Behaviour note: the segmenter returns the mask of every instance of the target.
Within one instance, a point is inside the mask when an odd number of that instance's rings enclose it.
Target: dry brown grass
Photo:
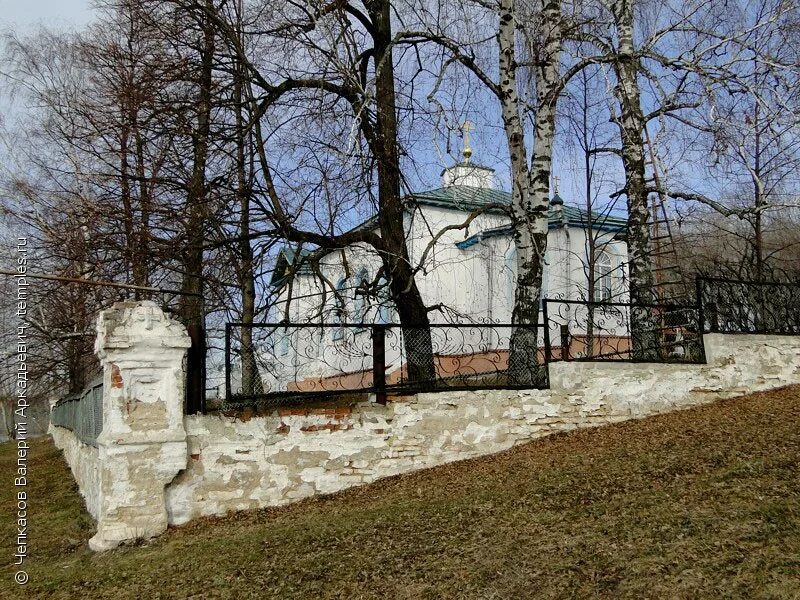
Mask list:
[[[501,454],[386,480],[373,485],[287,507],[196,521],[146,545],[95,555],[85,545],[92,531],[66,466],[50,442],[37,442],[31,463],[32,528],[30,582],[22,595],[6,567],[0,583],[0,596],[64,598],[344,598],[415,599],[598,598],[800,598],[800,388],[794,387],[620,425],[550,437]],[[2,535],[12,541],[11,447],[0,449],[2,480]]]

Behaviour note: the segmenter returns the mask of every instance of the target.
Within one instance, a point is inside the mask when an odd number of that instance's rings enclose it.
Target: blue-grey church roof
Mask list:
[[[412,195],[411,200],[421,204],[471,212],[479,209],[494,206],[498,208],[489,208],[488,212],[504,212],[511,203],[512,199],[511,193],[501,190],[460,186],[450,186]],[[548,224],[550,229],[566,226],[597,229],[623,235],[628,225],[625,219],[602,213],[589,213],[581,208],[565,204],[557,194],[552,200],[548,215]],[[511,235],[512,227],[508,225],[478,232],[457,244],[459,248],[467,248],[486,238]]]
[[[412,194],[406,198],[406,202],[468,212],[484,209],[492,213],[505,213],[511,204],[512,197],[510,192],[496,189],[454,185]],[[625,234],[627,224],[625,219],[602,213],[592,213],[591,219],[588,212],[578,207],[565,204],[557,194],[552,200],[548,215],[548,224],[550,229],[566,226],[597,229],[621,235]],[[290,266],[294,266],[297,273],[310,273],[311,269],[306,261],[309,251],[303,250],[299,253],[287,245],[279,254],[272,278],[271,284],[280,286],[288,274]],[[459,248],[464,249],[476,244],[483,239],[512,235],[512,227],[507,225],[478,232],[456,244]],[[358,229],[376,227],[378,218],[373,217],[355,227]]]

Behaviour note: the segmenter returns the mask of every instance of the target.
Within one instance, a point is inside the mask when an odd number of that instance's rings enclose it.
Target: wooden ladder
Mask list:
[[[649,133],[645,130],[646,140],[649,152],[649,159],[645,162],[652,168],[652,179],[659,191],[651,196],[651,207],[649,218],[652,248],[651,254],[656,296],[658,304],[688,304],[691,293],[683,272],[672,234],[672,221],[667,212],[666,203],[667,199],[662,187],[657,158]]]

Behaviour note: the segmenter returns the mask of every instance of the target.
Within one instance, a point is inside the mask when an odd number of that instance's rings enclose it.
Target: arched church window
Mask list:
[[[595,273],[594,297],[594,301],[599,302],[611,301],[613,294],[613,277],[612,273],[613,267],[612,259],[609,253],[602,251],[595,257],[594,275]]]

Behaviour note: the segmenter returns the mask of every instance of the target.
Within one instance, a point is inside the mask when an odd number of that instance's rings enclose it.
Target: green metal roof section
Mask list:
[[[625,232],[627,229],[627,219],[601,213],[602,214],[593,213],[591,220],[591,227],[613,232]],[[587,228],[590,224],[589,213],[581,208],[574,206],[563,204],[561,210],[567,225],[572,225]],[[551,223],[559,218],[555,209],[551,206],[549,213],[549,220]]]
[[[472,211],[492,205],[511,206],[511,193],[501,190],[463,186],[452,186],[414,194],[411,198],[418,203],[451,209]],[[563,225],[569,225],[586,228],[590,221],[588,213],[579,207],[564,204],[560,197],[556,196],[551,204],[548,217],[549,224],[551,228]],[[591,227],[614,232],[623,232],[627,227],[626,219],[605,214],[593,214],[591,220]],[[502,209],[490,209],[490,212],[502,212]],[[560,211],[552,205],[558,205],[560,200]]]
[[[479,188],[457,185],[448,187],[436,189],[411,195],[410,199],[418,203],[452,209],[473,211],[493,204],[509,206],[511,202],[511,194],[505,191],[487,188]]]
[[[298,252],[293,248],[289,246],[285,246],[280,251],[276,260],[276,264],[272,272],[270,284],[275,287],[280,287],[286,280],[291,270],[294,269],[296,274],[310,274],[313,272],[310,265],[306,259],[312,252],[306,249],[302,249]]]

